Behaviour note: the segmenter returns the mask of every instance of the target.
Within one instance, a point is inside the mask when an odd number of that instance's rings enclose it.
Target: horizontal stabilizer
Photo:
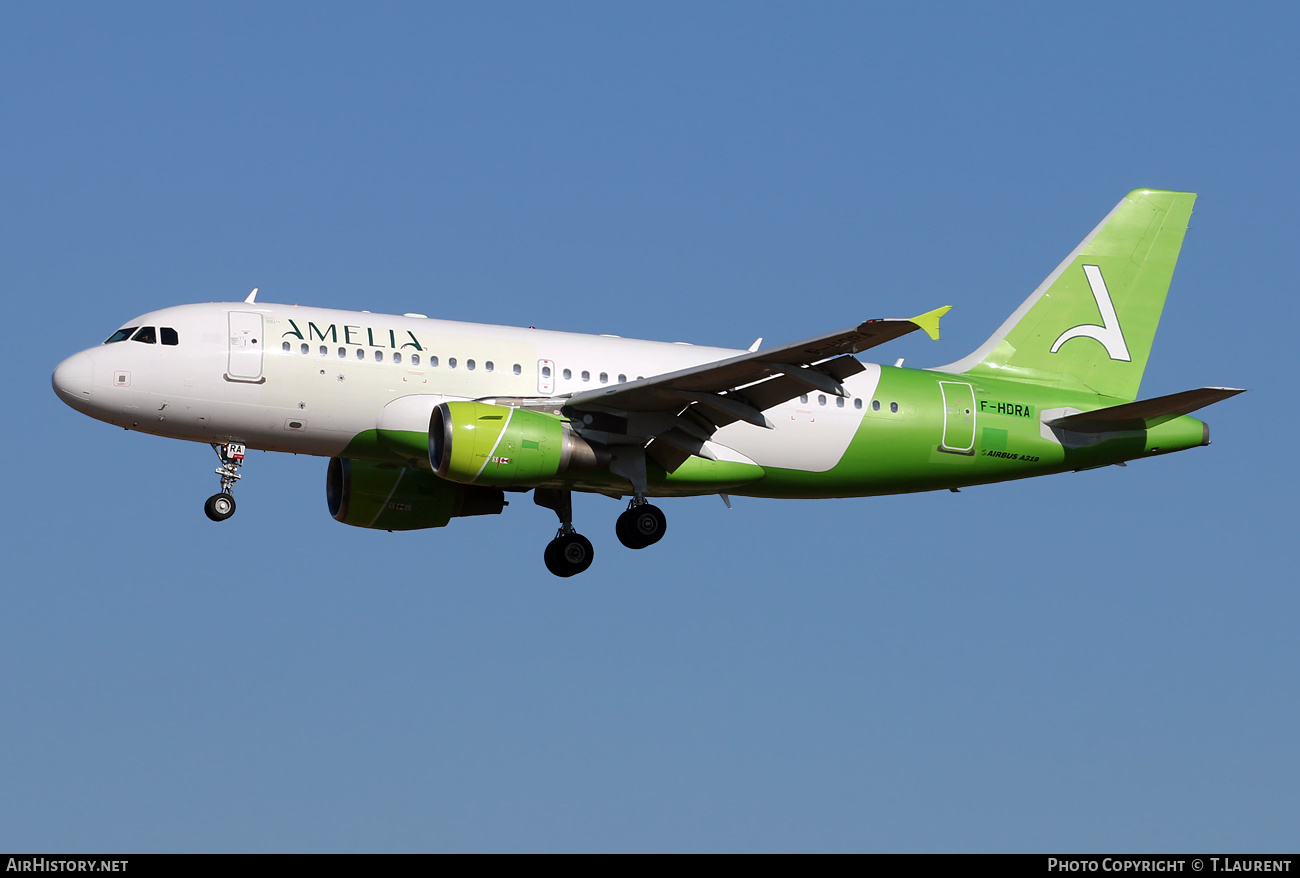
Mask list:
[[[1082,433],[1098,433],[1114,431],[1148,429],[1246,391],[1234,388],[1207,387],[1071,415],[1045,421],[1047,426]]]

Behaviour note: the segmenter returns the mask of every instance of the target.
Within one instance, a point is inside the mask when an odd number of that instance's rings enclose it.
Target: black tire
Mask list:
[[[208,518],[217,522],[223,521],[229,518],[234,514],[236,507],[235,500],[231,494],[223,492],[212,496],[205,502],[204,511]]]
[[[556,576],[566,578],[582,573],[589,568],[594,558],[594,550],[590,541],[585,537],[576,533],[558,536],[548,544],[544,553],[544,559],[547,569]]]
[[[622,544],[633,549],[641,549],[657,543],[666,534],[666,515],[657,507],[649,503],[630,508],[620,515],[616,522],[616,535]]]

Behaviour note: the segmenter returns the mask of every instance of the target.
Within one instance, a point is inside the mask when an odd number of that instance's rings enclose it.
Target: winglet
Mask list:
[[[939,340],[939,319],[950,310],[952,306],[944,306],[911,318],[911,322],[926,332],[932,340]]]
[[[255,303],[256,296],[258,292],[258,288],[254,288],[245,300],[244,299],[245,303]]]

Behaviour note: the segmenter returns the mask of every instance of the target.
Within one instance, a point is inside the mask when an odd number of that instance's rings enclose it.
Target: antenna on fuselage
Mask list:
[[[259,288],[254,288],[247,297],[244,301],[247,303],[255,303],[255,299]]]

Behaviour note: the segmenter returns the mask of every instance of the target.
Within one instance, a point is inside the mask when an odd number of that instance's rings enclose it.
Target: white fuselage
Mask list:
[[[61,398],[78,410],[112,424],[168,437],[208,443],[238,442],[259,449],[325,456],[339,456],[360,433],[377,429],[426,431],[431,408],[444,400],[557,397],[732,357],[737,350],[523,328],[275,304],[214,303],[177,306],[141,315],[126,327],[158,327],[155,343],[127,340],[99,345],[68,358],[55,371],[53,383]],[[777,429],[767,430],[740,422],[721,428],[708,446],[721,458],[824,473],[839,461],[862,420],[861,400],[871,400],[880,376],[880,367],[873,365],[844,382],[851,398],[843,400],[814,393],[780,405],[766,412]],[[175,344],[161,343],[162,329],[174,330]]]

